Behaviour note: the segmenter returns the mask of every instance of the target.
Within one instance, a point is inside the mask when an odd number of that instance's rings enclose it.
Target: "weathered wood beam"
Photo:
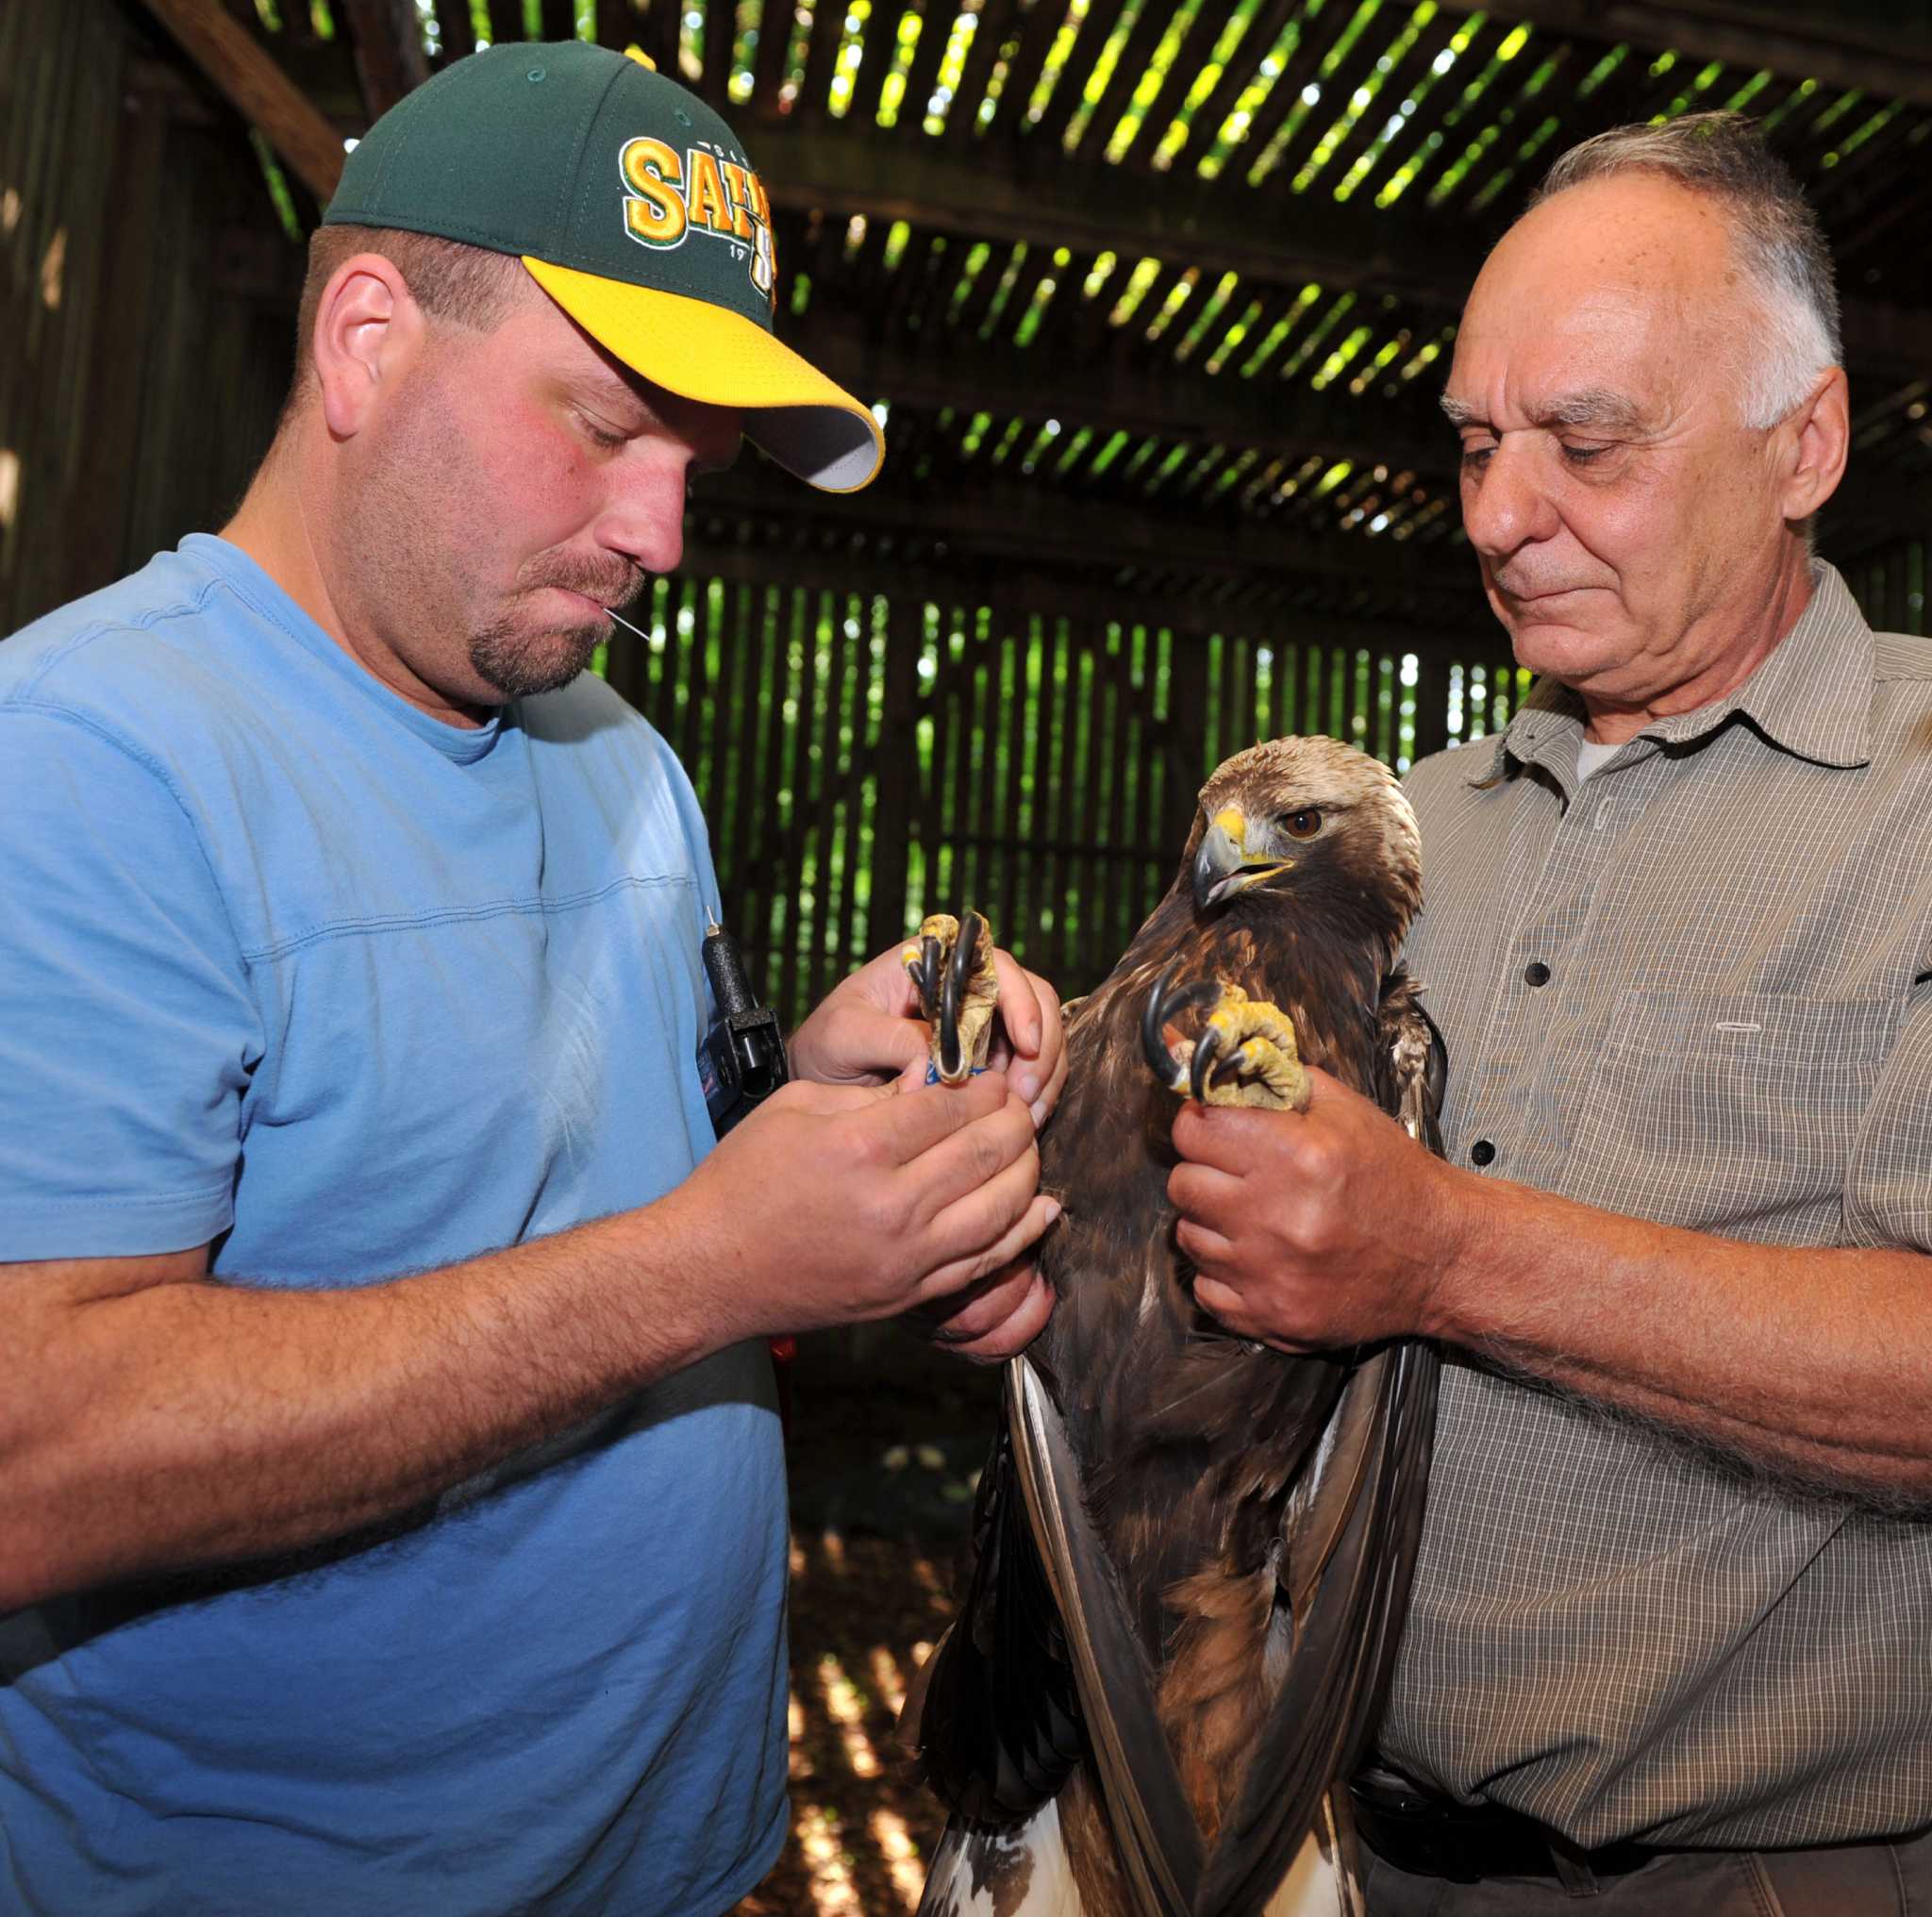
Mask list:
[[[1813,78],[1832,87],[1868,92],[1880,99],[1932,106],[1932,32],[1924,8],[1899,7],[1897,25],[1865,30],[1846,8],[1767,4],[1767,0],[1442,0],[1449,11],[1477,12],[1524,23],[1558,34],[1623,42],[1657,50],[1671,49],[1698,61],[1720,60],[1746,71],[1759,69]]]
[[[342,137],[283,72],[275,58],[216,0],[145,0],[149,8],[237,111],[271,143],[320,204],[327,204],[340,177],[344,157]]]
[[[1371,214],[1307,196],[1289,218],[1257,218],[1257,196],[1234,177],[1208,183],[1186,175],[1135,174],[1055,151],[1043,159],[1020,150],[956,152],[934,140],[883,142],[859,130],[784,122],[757,125],[749,142],[774,205],[841,219],[904,220],[915,228],[984,241],[1177,260],[1215,275],[1232,270],[1254,279],[1315,278],[1326,287],[1404,292],[1431,304],[1458,307],[1485,250],[1449,231],[1445,223],[1395,212]]]
[[[1292,643],[1331,645],[1390,657],[1412,652],[1424,661],[1491,660],[1505,656],[1508,645],[1500,626],[1329,613],[1263,592],[1233,601],[1213,601],[1203,594],[1108,589],[1051,568],[869,553],[857,557],[780,543],[758,544],[699,528],[688,537],[678,575],[737,584],[891,597],[961,606],[990,606],[1018,620],[1029,615],[1163,627],[1189,635],[1223,634]]]
[[[769,467],[753,465],[694,488],[692,524],[713,515],[893,540],[943,558],[970,555],[1003,563],[1091,569],[1125,578],[1179,575],[1299,591],[1345,589],[1428,603],[1443,625],[1481,625],[1489,620],[1473,555],[1464,545],[1419,545],[1358,534],[1316,536],[1264,523],[1191,517],[1151,506],[1078,499],[1016,485],[978,487],[922,497],[888,483],[837,498],[812,492]]]
[[[776,123],[757,126],[751,143],[774,202],[784,208],[842,219],[904,220],[916,230],[972,239],[1195,265],[1206,277],[1232,271],[1258,284],[1292,284],[1311,278],[1328,289],[1395,294],[1453,320],[1507,209],[1487,224],[1341,205],[1313,193],[1294,202],[1291,214],[1260,208],[1258,196],[1234,181],[1139,174],[1054,154],[1052,164],[1037,164],[1025,151],[955,153],[936,141],[891,142],[845,128]],[[1842,301],[1846,359],[1855,372],[1923,371],[1932,364],[1932,314],[1854,297]]]
[[[1135,365],[1118,351],[1052,352],[985,344],[946,332],[928,345],[916,339],[869,340],[862,315],[820,300],[801,321],[783,325],[784,339],[829,375],[870,400],[883,397],[895,406],[967,408],[998,417],[1056,418],[1071,430],[1082,425],[1208,444],[1314,452],[1449,478],[1455,470],[1457,442],[1436,406],[1437,382],[1402,400],[1320,391],[1268,375],[1245,381],[1230,371],[1212,376],[1193,370]]]
[[[428,77],[428,67],[414,0],[337,0],[348,19],[357,71],[368,117],[372,122]]]

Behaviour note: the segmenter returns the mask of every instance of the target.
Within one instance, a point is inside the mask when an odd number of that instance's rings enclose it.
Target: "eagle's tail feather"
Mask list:
[[[1433,1428],[1439,1359],[1431,1346],[1407,1342],[1382,1355],[1388,1371],[1375,1380],[1367,1467],[1302,1617],[1290,1669],[1208,1865],[1195,1909],[1196,1917],[1259,1917],[1315,1821],[1325,1792],[1354,1767],[1374,1726],[1393,1660],[1417,1547]]]
[[[935,1849],[917,1917],[1086,1917],[1061,1839],[1056,1805],[1050,1800],[1021,1825],[996,1828],[974,1825],[956,1815],[948,1823]]]

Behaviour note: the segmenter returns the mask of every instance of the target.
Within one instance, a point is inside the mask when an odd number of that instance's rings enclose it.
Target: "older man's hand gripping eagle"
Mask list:
[[[1372,1735],[1402,1617],[1420,1526],[1434,1410],[1436,1355],[1415,1342],[1291,1358],[1228,1335],[1194,1305],[1167,1193],[1174,1095],[1293,1109],[1308,1102],[1305,1060],[1366,1094],[1433,1144],[1442,1054],[1396,957],[1420,899],[1419,838],[1406,801],[1386,767],[1331,740],[1281,739],[1236,756],[1209,778],[1176,881],[1071,1028],[1069,1089],[1042,1142],[1042,1181],[1067,1207],[1041,1259],[1059,1302],[1043,1337],[1008,1369],[1006,1411],[976,1513],[974,1575],[959,1618],[917,1682],[906,1719],[932,1783],[955,1811],[929,1877],[924,1912],[949,1917],[1248,1917],[1292,1908],[1312,1831],[1346,1909],[1345,1833],[1330,1796]],[[963,985],[978,926],[929,920],[908,965],[930,981],[937,1075],[964,1070],[939,998],[953,968]]]

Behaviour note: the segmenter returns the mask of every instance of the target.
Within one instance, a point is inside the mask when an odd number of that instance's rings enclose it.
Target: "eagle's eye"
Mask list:
[[[1321,827],[1323,815],[1320,809],[1309,808],[1297,810],[1287,817],[1285,822],[1288,832],[1292,837],[1299,840],[1310,839],[1318,833]]]

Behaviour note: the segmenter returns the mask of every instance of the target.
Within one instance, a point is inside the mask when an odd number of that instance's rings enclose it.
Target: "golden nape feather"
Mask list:
[[[1433,1427],[1437,1357],[1420,1343],[1292,1359],[1229,1335],[1195,1307],[1166,1194],[1176,1095],[1289,1107],[1306,1103],[1302,1065],[1314,1064],[1374,1100],[1434,1147],[1442,1053],[1397,956],[1421,898],[1420,839],[1407,801],[1387,767],[1332,739],[1291,737],[1232,757],[1208,780],[1175,882],[1070,1027],[1068,1087],[1041,1142],[1041,1181],[1066,1207],[1041,1257],[1058,1300],[1048,1329],[1008,1371],[1005,1412],[975,1514],[974,1575],[957,1621],[916,1681],[904,1722],[930,1781],[954,1812],[927,1883],[924,1917],[1282,1917],[1354,1910],[1351,1838],[1336,1788],[1365,1752],[1380,1710],[1414,1563]]]

